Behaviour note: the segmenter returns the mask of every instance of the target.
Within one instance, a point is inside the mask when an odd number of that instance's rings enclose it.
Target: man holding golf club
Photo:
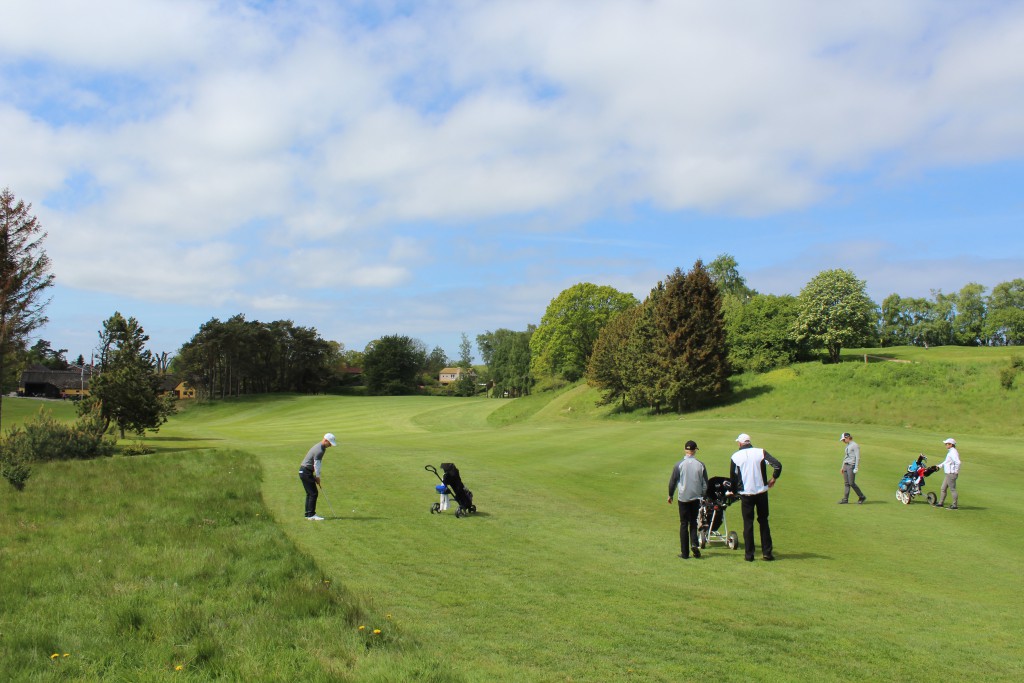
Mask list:
[[[327,448],[337,445],[335,436],[331,433],[326,433],[320,442],[316,443],[306,454],[300,466],[299,476],[306,493],[305,506],[305,519],[312,521],[323,521],[324,518],[316,514],[316,505],[318,497],[318,487],[320,483],[322,459]]]

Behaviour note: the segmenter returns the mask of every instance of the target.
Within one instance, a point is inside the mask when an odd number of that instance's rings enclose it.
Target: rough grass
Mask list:
[[[168,680],[172,674],[182,679],[351,681],[403,679],[410,671],[433,671],[420,680],[448,681],[458,677],[438,662],[419,654],[403,664],[404,656],[418,651],[387,616],[370,610],[287,539],[262,504],[259,467],[252,455],[226,451],[46,464],[21,495],[8,490],[0,494],[0,534],[6,540],[0,554],[0,660],[6,680]]]

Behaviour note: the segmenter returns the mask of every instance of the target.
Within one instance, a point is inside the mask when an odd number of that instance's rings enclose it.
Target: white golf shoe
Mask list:
[[[322,521],[325,519],[324,518],[318,515],[313,515],[305,518],[308,520],[311,521]]]

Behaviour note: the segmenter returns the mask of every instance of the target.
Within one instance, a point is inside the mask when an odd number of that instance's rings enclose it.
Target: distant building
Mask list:
[[[446,385],[458,381],[462,376],[463,369],[456,367],[448,367],[441,370],[439,374],[439,383],[442,385]],[[476,374],[474,370],[470,369],[468,375],[471,377],[476,377]]]
[[[166,375],[161,386],[161,395],[172,395],[178,399],[196,399],[196,390],[186,382],[178,379],[171,375]]]
[[[78,399],[89,395],[89,384],[94,369],[89,366],[80,367],[73,366],[66,370],[55,370],[39,365],[34,365],[23,371],[19,382],[18,395],[27,397],[64,398]]]

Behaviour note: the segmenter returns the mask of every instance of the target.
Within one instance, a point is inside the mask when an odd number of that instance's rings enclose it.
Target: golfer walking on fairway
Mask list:
[[[863,504],[866,498],[859,487],[855,484],[855,476],[859,469],[859,461],[860,455],[859,446],[856,442],[852,440],[850,433],[844,432],[839,440],[846,444],[841,470],[845,485],[843,497],[837,504],[847,504],[851,488],[852,488],[858,497],[858,504]]]
[[[335,437],[332,433],[328,433],[309,450],[300,465],[299,476],[306,493],[305,504],[305,519],[312,521],[322,521],[324,518],[316,514],[316,506],[318,495],[317,487],[320,483],[322,460],[327,448],[338,445]]]
[[[679,536],[681,549],[680,559],[689,559],[691,549],[695,558],[701,558],[697,521],[701,498],[706,494],[708,483],[705,465],[694,457],[698,445],[692,440],[685,443],[685,457],[674,467],[669,483],[667,503],[671,504],[675,492],[678,503],[680,522]]]
[[[941,488],[941,498],[934,506],[942,508],[946,498],[947,490],[952,493],[951,506],[947,509],[954,510],[958,509],[958,493],[956,485],[961,462],[955,439],[948,438],[943,442],[947,449],[947,455],[945,459],[939,466],[944,472],[945,476]]]
[[[734,490],[740,492],[745,558],[749,562],[754,561],[754,543],[753,526],[755,510],[759,527],[762,553],[762,558],[767,561],[774,561],[772,539],[768,519],[769,515],[768,490],[773,487],[782,470],[782,464],[763,449],[752,447],[749,435],[742,433],[735,439],[740,448],[731,456],[730,475]],[[767,478],[766,465],[770,465],[774,471],[771,478]]]

